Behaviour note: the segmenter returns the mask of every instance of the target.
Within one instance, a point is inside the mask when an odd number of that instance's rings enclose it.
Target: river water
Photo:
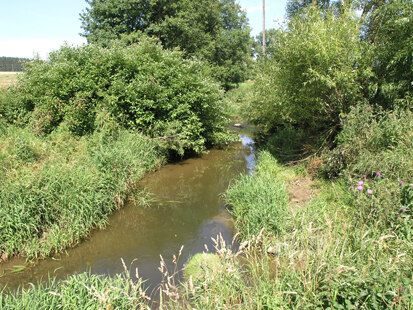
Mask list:
[[[139,275],[146,280],[145,284],[149,289],[157,287],[161,280],[161,274],[158,269],[161,255],[171,267],[173,255],[177,255],[182,245],[184,246],[179,268],[191,256],[199,252],[205,251],[205,245],[213,251],[213,243],[211,239],[221,233],[227,244],[232,242],[234,231],[232,219],[225,207],[221,195],[227,188],[231,180],[241,173],[250,173],[255,166],[253,141],[248,135],[240,134],[241,142],[233,144],[223,149],[215,149],[197,158],[193,158],[165,166],[153,173],[146,175],[138,186],[150,194],[150,205],[144,208],[131,201],[111,216],[106,229],[93,231],[89,239],[63,253],[51,258],[41,260],[19,272],[12,272],[20,269],[15,266],[24,265],[24,259],[14,259],[0,265],[0,288],[13,289],[28,283],[48,282],[49,276],[61,279],[69,275],[88,271],[92,273],[110,275],[123,272],[122,259],[130,270],[139,269]]]

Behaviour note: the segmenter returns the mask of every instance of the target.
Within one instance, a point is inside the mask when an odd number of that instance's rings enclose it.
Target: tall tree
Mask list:
[[[83,35],[91,42],[107,45],[111,39],[119,38],[123,34],[129,34],[140,32],[159,38],[165,48],[180,48],[187,57],[195,56],[209,62],[214,67],[212,71],[221,82],[227,88],[232,84],[240,82],[247,77],[247,64],[251,52],[248,21],[245,14],[234,0],[108,0],[88,0],[89,7],[81,14],[82,27],[84,30]]]

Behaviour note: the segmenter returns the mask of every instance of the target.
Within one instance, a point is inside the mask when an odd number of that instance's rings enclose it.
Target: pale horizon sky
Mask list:
[[[46,59],[50,51],[57,49],[66,42],[70,45],[81,45],[86,43],[86,39],[80,36],[82,29],[79,14],[86,8],[87,4],[85,0],[16,0],[12,1],[4,0],[0,0],[1,13],[0,18],[0,56],[32,58],[38,54],[42,59]],[[246,10],[253,36],[257,36],[262,29],[262,0],[238,0],[244,10]],[[270,1],[266,0],[266,29],[277,28],[283,20],[285,13],[286,0],[276,0]]]

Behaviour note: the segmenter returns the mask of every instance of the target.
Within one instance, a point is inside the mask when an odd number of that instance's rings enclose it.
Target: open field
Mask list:
[[[5,88],[6,88],[17,80],[17,77],[20,72],[4,72],[0,71],[0,89]]]

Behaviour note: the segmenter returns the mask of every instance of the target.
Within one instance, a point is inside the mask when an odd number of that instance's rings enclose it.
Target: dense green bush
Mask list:
[[[360,42],[359,36],[360,22],[348,11],[340,15],[336,15],[330,11],[322,12],[315,6],[310,6],[303,15],[293,17],[289,22],[287,27],[278,37],[277,50],[268,61],[262,62],[261,71],[258,75],[256,86],[256,100],[251,107],[251,114],[252,120],[259,124],[265,130],[271,130],[284,125],[300,126],[306,130],[315,131],[328,128],[339,123],[339,115],[343,112],[347,113],[352,105],[356,102],[363,99],[364,93],[363,83],[370,75],[368,63],[368,53],[364,53],[364,46]]]
[[[406,104],[405,97],[412,99],[413,95],[413,35],[413,22],[412,18],[413,14],[413,6],[411,1],[399,0],[391,0],[387,1],[379,2],[373,6],[372,12],[368,15],[367,22],[367,30],[366,37],[372,42],[372,46],[374,53],[373,71],[375,74],[372,84],[372,102],[377,105],[380,105],[386,108],[391,109],[402,104]]]
[[[0,110],[11,123],[30,124],[35,133],[50,133],[63,123],[73,133],[80,135],[92,133],[100,121],[111,121],[123,127],[168,141],[170,148],[181,154],[186,150],[200,151],[207,145],[225,141],[226,135],[223,112],[222,89],[207,75],[208,67],[201,62],[194,60],[183,60],[181,53],[176,51],[165,51],[153,40],[142,38],[140,43],[128,46],[120,42],[115,42],[109,49],[91,45],[75,48],[64,46],[58,51],[51,53],[47,61],[36,60],[26,65],[26,72],[15,87],[9,91]],[[107,114],[105,118],[98,118],[102,113]]]
[[[119,38],[124,35],[137,36],[141,33],[158,38],[166,49],[180,48],[186,58],[196,57],[207,61],[213,69],[211,72],[221,83],[227,89],[246,79],[248,72],[248,63],[250,63],[250,31],[246,14],[235,0],[166,0],[158,1],[136,0],[93,0],[87,1],[88,6],[81,15],[82,27],[84,31],[82,35],[86,37],[89,43],[96,43],[107,47],[111,40]]]

